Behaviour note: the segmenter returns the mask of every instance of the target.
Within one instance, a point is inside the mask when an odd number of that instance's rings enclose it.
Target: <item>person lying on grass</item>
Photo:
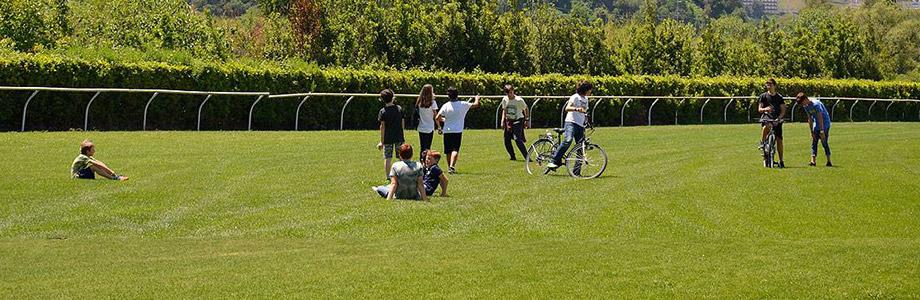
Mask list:
[[[104,163],[94,158],[95,152],[95,147],[93,142],[89,140],[84,140],[80,146],[80,154],[75,158],[72,164],[71,171],[72,178],[83,179],[95,179],[95,174],[98,174],[103,177],[110,179],[123,181],[128,180],[128,177],[119,175]]]
[[[440,197],[448,197],[447,191],[448,179],[446,175],[442,171],[438,165],[441,155],[438,151],[427,151],[423,161],[425,164],[425,171],[423,180],[424,184],[425,192],[428,196],[432,196],[440,184],[441,189]]]
[[[398,199],[407,199],[429,201],[425,192],[423,180],[424,170],[423,165],[416,161],[411,161],[414,150],[410,144],[402,144],[398,149],[398,155],[401,160],[393,164],[389,174],[391,181],[390,185],[372,187],[373,191],[377,192],[380,196],[385,197],[389,200]]]

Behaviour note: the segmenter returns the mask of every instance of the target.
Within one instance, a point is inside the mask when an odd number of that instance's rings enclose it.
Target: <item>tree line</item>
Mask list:
[[[868,1],[860,8],[839,8],[820,1],[812,1],[797,15],[761,18],[735,1],[640,1],[406,0],[280,0],[238,1],[248,8],[239,17],[187,2],[183,0],[11,0],[0,3],[0,51],[59,54],[64,56],[127,61],[162,61],[175,64],[238,61],[256,64],[263,60],[307,67],[339,67],[367,69],[455,71],[516,74],[649,75],[706,76],[767,76],[813,78],[847,78],[920,81],[920,11],[905,9],[888,1]]]

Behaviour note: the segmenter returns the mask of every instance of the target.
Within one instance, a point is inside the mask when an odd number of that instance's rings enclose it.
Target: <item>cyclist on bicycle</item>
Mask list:
[[[580,82],[576,89],[576,94],[573,94],[566,103],[565,111],[567,112],[565,119],[564,134],[564,138],[554,154],[553,161],[547,164],[547,172],[554,170],[561,166],[563,157],[573,141],[578,142],[584,139],[584,135],[586,123],[586,114],[588,106],[588,99],[593,89],[593,84],[586,82]]]
[[[771,128],[773,129],[776,138],[777,152],[779,155],[779,167],[784,169],[783,142],[783,119],[787,111],[787,106],[782,95],[776,92],[776,82],[774,78],[769,78],[766,83],[767,92],[760,95],[758,112],[762,113],[761,119],[762,129],[762,135],[760,145],[760,149],[764,149],[764,143]]]

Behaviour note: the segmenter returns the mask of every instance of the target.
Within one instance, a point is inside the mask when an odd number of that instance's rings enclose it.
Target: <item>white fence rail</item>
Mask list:
[[[250,106],[248,115],[247,130],[252,130],[252,118],[255,107],[262,99],[277,99],[296,98],[301,100],[295,111],[294,130],[299,130],[300,112],[303,106],[309,99],[319,97],[340,97],[345,100],[341,108],[339,130],[343,130],[346,110],[349,104],[356,98],[378,98],[379,94],[357,93],[303,93],[274,95],[264,92],[230,92],[142,89],[103,88],[19,87],[0,86],[0,91],[20,91],[31,92],[23,107],[20,131],[26,131],[29,103],[41,92],[64,92],[95,93],[85,107],[83,129],[89,130],[91,107],[94,101],[103,93],[122,93],[151,94],[144,108],[142,131],[147,129],[147,113],[154,100],[161,94],[188,95],[206,96],[198,106],[196,131],[201,129],[203,107],[212,96],[257,97]],[[661,101],[678,102],[674,112],[674,124],[678,124],[679,108],[688,100],[704,101],[699,112],[700,118],[699,123],[704,123],[705,109],[711,101],[724,101],[722,122],[728,122],[730,105],[736,102],[741,103],[750,102],[750,107],[746,108],[748,121],[752,121],[751,111],[756,104],[757,96],[686,96],[592,96],[591,99],[595,102],[591,112],[592,119],[597,108],[602,102],[617,100],[624,101],[620,111],[620,126],[624,126],[626,110],[632,102],[650,102],[647,113],[647,124],[652,126],[654,108]],[[870,120],[873,109],[878,102],[889,102],[885,107],[885,119],[888,120],[888,112],[895,103],[920,103],[918,99],[887,99],[836,97],[815,97],[829,103],[834,102],[830,107],[831,118],[833,121],[837,104],[846,101],[852,101],[849,111],[849,120],[853,121],[854,108],[858,103],[871,101],[867,114]],[[541,100],[557,99],[566,100],[569,96],[535,95],[528,95],[521,98],[532,100],[530,107],[533,112]],[[501,108],[498,104],[495,113],[495,127],[500,128]],[[789,114],[794,122],[797,104],[793,101]],[[395,94],[396,98],[417,98],[416,94]],[[483,99],[501,99],[505,95],[481,95]],[[565,112],[563,104],[560,108],[560,126],[563,125]],[[461,98],[472,99],[474,95],[462,95]],[[795,100],[793,97],[786,97],[787,100]],[[443,94],[436,98],[446,98]],[[920,120],[920,111],[918,111],[918,120]]]

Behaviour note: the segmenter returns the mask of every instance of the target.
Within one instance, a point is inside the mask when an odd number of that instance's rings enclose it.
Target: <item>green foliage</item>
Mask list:
[[[69,33],[69,25],[66,19],[68,8],[64,0],[5,0],[0,3],[0,39],[7,39],[17,51],[32,51],[38,48],[50,48],[56,45],[56,40]]]
[[[299,60],[313,62],[322,66],[367,69],[502,73],[525,75],[548,74],[610,76],[622,75],[733,76],[766,76],[811,78],[912,79],[920,70],[917,26],[920,15],[883,1],[857,9],[838,9],[817,2],[797,16],[780,19],[750,20],[737,8],[739,1],[676,1],[640,0],[618,2],[588,1],[410,0],[367,1],[349,0],[267,0],[238,18],[216,18],[194,10],[183,0],[150,1],[134,0],[25,1],[17,0],[0,3],[0,38],[19,52],[65,53],[77,58],[92,58],[100,49],[149,51],[153,61],[186,61],[183,56],[216,60],[259,59],[274,61]],[[222,5],[236,2],[201,0],[193,4]],[[612,11],[628,7],[630,19]],[[78,48],[87,48],[85,56]]]
[[[192,10],[184,0],[145,1],[141,0],[84,0],[70,2],[72,13],[69,20],[74,29],[74,43],[86,45],[103,45],[115,48],[125,47],[140,48],[159,48],[188,51],[196,55],[208,55],[222,58],[227,56],[229,47],[222,31],[213,29],[213,20]]]

